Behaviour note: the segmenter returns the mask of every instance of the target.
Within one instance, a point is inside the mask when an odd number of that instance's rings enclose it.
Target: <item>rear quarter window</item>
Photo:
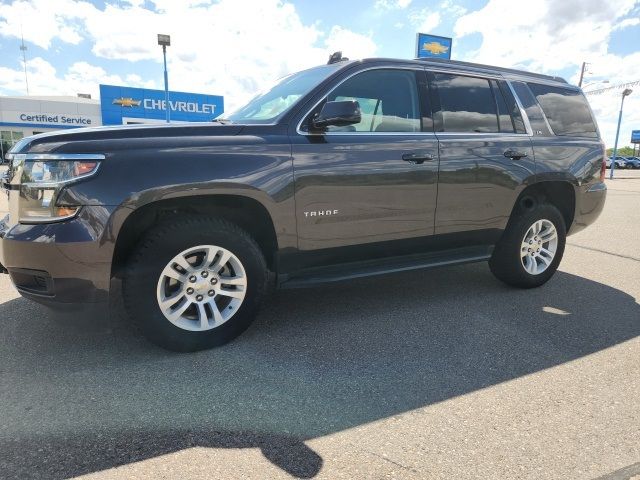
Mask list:
[[[580,91],[576,90],[534,83],[527,83],[536,98],[554,133],[559,136],[598,137],[597,128],[586,99]]]

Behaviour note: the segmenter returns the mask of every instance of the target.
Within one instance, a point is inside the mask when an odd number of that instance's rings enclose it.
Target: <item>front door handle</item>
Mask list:
[[[410,162],[416,164],[421,164],[426,161],[430,161],[434,160],[433,154],[425,153],[407,153],[402,155],[402,160]]]
[[[527,153],[525,152],[518,151],[513,149],[509,149],[504,152],[504,156],[513,160],[518,160],[521,158],[527,157]]]

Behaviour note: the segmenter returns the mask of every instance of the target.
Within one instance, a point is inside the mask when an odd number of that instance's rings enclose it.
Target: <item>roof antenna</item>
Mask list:
[[[329,65],[337,63],[344,61],[348,61],[349,60],[347,57],[343,57],[341,51],[337,51],[330,55],[329,60],[327,64]]]
[[[21,43],[20,47],[19,47],[22,52],[23,59],[23,63],[25,78],[26,90],[28,96],[29,94],[29,89],[28,80],[27,69],[26,54],[27,48],[24,43],[22,24],[21,25]]]

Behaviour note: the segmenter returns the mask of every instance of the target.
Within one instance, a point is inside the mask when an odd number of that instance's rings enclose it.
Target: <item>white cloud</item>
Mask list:
[[[466,8],[456,4],[451,0],[445,0],[441,2],[438,8],[439,11],[442,11],[453,17],[459,17],[463,15],[467,12]]]
[[[408,14],[408,21],[415,31],[421,33],[437,33],[437,29],[441,26],[443,20],[447,20],[458,17],[468,11],[463,7],[458,5],[452,0],[444,0],[434,7],[426,7],[419,10],[415,9]]]
[[[50,47],[52,40],[56,38],[65,43],[77,45],[83,38],[81,25],[77,22],[98,10],[88,2],[69,0],[33,0],[31,1],[14,1],[13,3],[0,5],[0,35],[19,38],[22,32],[26,41],[46,49]]]
[[[441,15],[438,11],[434,11],[430,8],[426,8],[420,11],[409,14],[409,19],[418,32],[423,33],[431,33],[441,24]]]
[[[28,9],[30,28],[39,32],[24,39],[48,49],[55,40],[68,43],[88,42],[94,55],[105,60],[147,61],[158,62],[158,78],[162,79],[161,51],[156,38],[157,33],[170,33],[172,43],[168,50],[170,88],[185,91],[209,92],[224,95],[227,111],[238,106],[274,80],[291,72],[326,62],[330,53],[340,49],[346,57],[355,58],[375,55],[376,46],[369,34],[356,33],[337,24],[323,31],[315,24],[304,24],[293,5],[280,0],[186,0],[182,1],[166,0],[109,2],[101,9],[82,1],[62,0],[33,0],[26,6],[22,0],[14,0],[11,4],[0,7],[0,25],[14,25]],[[47,82],[41,82],[42,90],[31,89],[39,94],[62,90],[65,85],[56,83],[68,75],[75,80],[81,78],[76,71],[59,73],[52,83],[56,88],[47,88]],[[14,29],[0,29],[0,35],[16,37],[20,33]],[[11,90],[12,83],[0,78],[0,90]],[[87,84],[97,78],[106,76],[94,71],[86,77]],[[140,75],[135,63],[131,63],[131,72],[122,76]],[[136,83],[145,83],[141,77]],[[406,0],[397,3],[408,4]]]
[[[588,81],[607,77],[613,85],[640,78],[640,57],[637,53],[625,56],[612,55],[608,50],[610,34],[633,9],[637,0],[611,0],[604,2],[597,0],[541,0],[537,2],[515,2],[511,0],[491,0],[482,9],[464,15],[455,23],[454,32],[458,38],[478,32],[482,35],[482,42],[479,49],[469,53],[461,59],[509,67],[518,67],[542,73],[554,73],[571,67],[576,73],[568,80],[577,84],[581,63],[588,60],[592,73]],[[608,94],[601,97],[589,96],[604,139],[608,146],[613,146],[619,103],[618,94]],[[621,142],[628,143],[633,122],[639,124],[636,112],[640,112],[640,94],[626,100],[625,114],[620,136]]]
[[[32,80],[30,87],[32,95],[34,92],[52,94],[58,94],[55,88],[40,91],[39,87],[43,85],[42,79],[45,79],[44,84],[49,83],[49,80],[55,79],[56,71],[52,65],[40,57],[37,57],[28,62],[28,74]],[[0,67],[0,80],[4,89],[21,94],[25,94],[25,81],[23,69],[12,69],[5,67]]]
[[[135,7],[140,7],[144,5],[145,1],[146,0],[120,0],[120,3],[124,3],[123,2]]]
[[[631,17],[633,18],[628,18],[623,20],[614,27],[615,30],[620,30],[629,27],[635,26],[640,24],[640,18],[638,17]]]
[[[327,38],[324,43],[330,51],[341,51],[351,58],[364,58],[373,56],[376,51],[376,45],[370,36],[358,34],[338,26],[334,26],[331,30]]]
[[[454,29],[456,36],[461,37],[474,33],[482,33],[482,43],[477,52],[473,52],[470,56],[479,61],[490,63],[500,62],[506,65],[529,65],[536,70],[547,71],[561,70],[569,66],[577,66],[583,61],[606,53],[610,33],[619,18],[624,17],[633,7],[635,0],[611,0],[604,2],[597,0],[564,0],[560,2],[553,0],[541,0],[537,2],[514,2],[510,0],[491,0],[484,8],[461,17],[456,23]]]
[[[99,97],[98,87],[99,83],[112,84],[121,84],[125,83],[119,75],[108,74],[102,67],[96,66],[83,61],[72,64],[65,73],[59,75],[55,68],[47,61],[40,57],[35,57],[28,62],[28,71],[30,94],[35,95],[69,95],[74,96],[78,93],[90,93],[94,99]],[[15,69],[0,67],[0,86],[5,90],[19,94],[23,94],[25,89],[24,73],[22,69]],[[139,76],[131,75],[127,77],[127,85],[151,88],[158,87],[151,81],[144,82]]]
[[[376,0],[375,5],[374,3],[374,8],[378,10],[388,10],[401,9],[405,9],[411,4],[412,0]]]

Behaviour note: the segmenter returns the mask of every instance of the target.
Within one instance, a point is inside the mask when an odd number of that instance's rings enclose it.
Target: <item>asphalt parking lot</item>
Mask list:
[[[570,238],[558,275],[540,289],[525,291],[508,288],[494,279],[485,263],[375,278],[313,289],[276,292],[248,332],[231,344],[215,350],[179,356],[153,347],[131,330],[116,300],[111,315],[56,314],[20,298],[5,275],[0,275],[0,478],[85,478],[89,479],[230,478],[500,478],[625,479],[640,476],[640,171],[622,172],[610,182],[606,210],[594,226]],[[6,209],[5,197],[0,198],[0,212]]]

